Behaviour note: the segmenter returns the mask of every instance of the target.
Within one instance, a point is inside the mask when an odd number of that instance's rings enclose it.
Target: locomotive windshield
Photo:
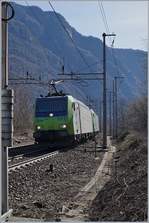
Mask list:
[[[53,97],[49,98],[38,98],[36,101],[36,105],[35,116],[38,117],[47,117],[62,116],[66,116],[67,114],[67,101],[68,101],[67,97],[57,97],[51,98]]]

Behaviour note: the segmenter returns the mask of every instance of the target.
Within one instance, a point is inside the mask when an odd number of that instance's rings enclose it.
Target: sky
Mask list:
[[[147,43],[148,35],[148,1],[142,1],[144,0],[136,1],[114,1],[102,1],[102,4],[105,12],[108,25],[110,33],[115,33],[116,35],[114,46],[116,48],[131,48],[135,49],[148,50],[148,41]],[[53,0],[51,2],[56,11],[63,15],[68,22],[73,27],[79,32],[84,35],[89,36],[94,36],[102,39],[102,33],[107,31],[106,30],[100,10],[99,1],[101,5],[101,1],[91,0],[90,1],[82,0],[76,0],[72,1],[68,0],[63,1],[61,0]],[[41,7],[45,11],[50,11],[52,10],[47,0],[39,1],[35,0],[30,1],[30,0],[25,1],[19,0],[15,0],[15,2],[25,5],[35,5]],[[110,45],[113,40],[108,38],[107,45]]]

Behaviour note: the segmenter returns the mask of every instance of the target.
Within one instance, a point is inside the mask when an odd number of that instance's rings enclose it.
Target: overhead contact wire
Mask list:
[[[66,33],[70,40],[73,44],[76,50],[80,56],[83,62],[85,63],[89,70],[90,70],[90,66],[87,62],[83,55],[80,51],[78,47],[76,45],[73,39],[70,35],[68,31],[59,17],[56,12],[53,6],[49,0],[48,2],[54,13],[57,19],[62,27]]]

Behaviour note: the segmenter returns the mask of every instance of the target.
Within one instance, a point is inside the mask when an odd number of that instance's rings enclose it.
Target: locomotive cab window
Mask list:
[[[67,114],[67,107],[68,101],[67,97],[50,97],[48,98],[38,98],[36,102],[36,106],[35,113],[36,117],[47,117],[62,116],[66,116]]]

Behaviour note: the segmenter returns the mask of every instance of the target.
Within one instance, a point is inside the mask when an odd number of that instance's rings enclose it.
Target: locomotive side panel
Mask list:
[[[76,101],[74,104],[73,102],[73,121],[74,131],[74,135],[78,135],[82,134],[81,126],[80,115],[80,110],[79,105]]]
[[[97,115],[91,108],[90,113],[91,111],[92,120],[93,130],[94,132],[98,132],[99,130],[99,120]]]
[[[99,119],[97,115],[96,114],[95,112],[94,114],[94,130],[95,132],[99,132]]]
[[[82,134],[88,133],[92,133],[93,132],[93,128],[92,117],[90,110],[88,107],[81,103],[79,103],[80,115],[81,129],[82,133],[81,131]]]
[[[73,136],[75,134],[74,125],[74,120],[73,122],[74,116],[74,112],[73,103],[74,105],[73,101],[73,97],[72,96],[68,96],[68,115],[67,128],[68,134],[69,136]]]

